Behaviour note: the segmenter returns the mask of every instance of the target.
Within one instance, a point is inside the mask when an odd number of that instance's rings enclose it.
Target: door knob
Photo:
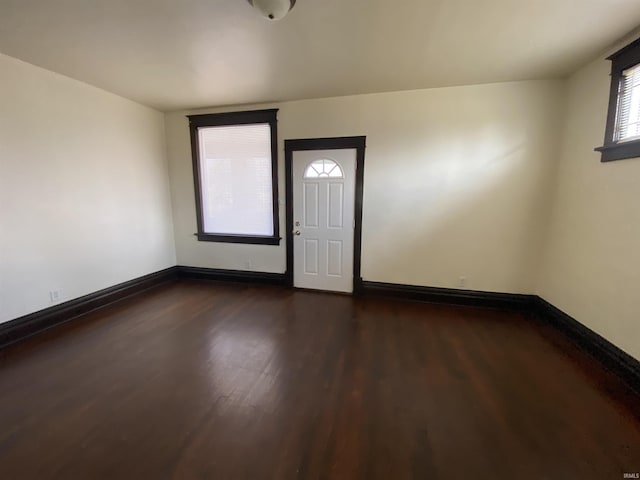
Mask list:
[[[298,230],[297,230],[293,232],[293,235],[298,236],[300,236],[301,232]]]

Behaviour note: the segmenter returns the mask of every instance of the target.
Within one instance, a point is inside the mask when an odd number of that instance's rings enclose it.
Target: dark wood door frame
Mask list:
[[[366,136],[356,136],[354,137],[319,138],[285,140],[285,170],[286,212],[286,264],[285,281],[288,286],[293,286],[293,268],[294,264],[293,245],[293,224],[294,220],[293,213],[293,152],[299,151],[348,149],[356,149],[355,207],[354,214],[355,221],[354,238],[353,293],[358,293],[362,284],[361,273],[361,253],[364,167]]]

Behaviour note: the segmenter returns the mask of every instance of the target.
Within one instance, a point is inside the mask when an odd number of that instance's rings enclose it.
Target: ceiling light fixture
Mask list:
[[[251,5],[259,11],[262,15],[271,20],[281,20],[294,6],[297,0],[247,0]]]

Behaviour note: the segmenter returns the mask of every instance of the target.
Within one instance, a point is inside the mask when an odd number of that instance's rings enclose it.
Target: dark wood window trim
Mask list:
[[[606,58],[612,62],[610,94],[608,107],[608,111],[604,142],[603,146],[595,148],[595,151],[601,152],[601,161],[606,162],[640,157],[640,140],[618,142],[614,140],[619,98],[619,89],[623,71],[636,65],[640,64],[640,38]]]
[[[193,115],[188,116],[190,127],[192,158],[198,231],[196,235],[199,241],[269,245],[279,245],[281,240],[279,233],[278,175],[277,109],[270,109],[266,110],[246,111],[213,114]],[[199,156],[198,128],[205,127],[258,124],[269,123],[271,131],[271,153],[274,232],[273,236],[259,236],[220,234],[213,234],[204,232]]]
[[[366,142],[366,136],[319,138],[285,140],[285,174],[286,196],[286,262],[285,285],[293,287],[293,269],[294,265],[293,246],[293,157],[293,151],[356,149],[355,207],[354,214],[355,225],[354,238],[353,294],[361,293],[362,288],[361,267],[363,201],[364,169]]]

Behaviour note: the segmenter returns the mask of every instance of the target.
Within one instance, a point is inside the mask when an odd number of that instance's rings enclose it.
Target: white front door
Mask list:
[[[352,292],[353,288],[355,189],[356,149],[294,151],[292,159],[293,186],[294,246],[294,287],[343,292]]]

